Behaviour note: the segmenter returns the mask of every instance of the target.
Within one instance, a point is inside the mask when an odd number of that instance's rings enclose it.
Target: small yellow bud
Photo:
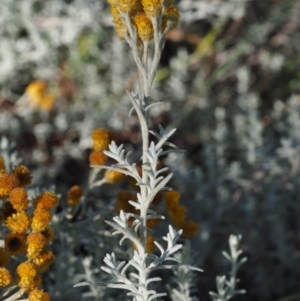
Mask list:
[[[15,174],[19,182],[20,187],[24,187],[30,184],[32,178],[30,173],[27,167],[23,165],[18,165],[14,168],[13,173],[14,174]]]
[[[74,185],[69,189],[68,194],[67,202],[69,206],[75,206],[79,203],[81,198],[83,194],[83,191],[81,187],[77,185]]]
[[[45,238],[47,243],[53,240],[54,236],[54,231],[51,229],[53,228],[47,227],[42,231],[41,232],[42,234]]]
[[[165,11],[164,15],[163,15],[161,27],[161,30],[163,33],[168,25],[170,30],[174,28],[177,27],[180,16],[178,9],[175,7],[168,7]]]
[[[0,287],[4,287],[9,285],[12,281],[12,277],[10,271],[7,269],[3,267],[0,267]]]
[[[181,205],[178,205],[173,207],[167,210],[169,214],[171,219],[175,226],[180,227],[184,224],[186,217],[186,211],[187,211],[186,207],[185,207]]]
[[[52,218],[52,213],[45,209],[41,209],[37,208],[33,213],[33,216],[31,224],[31,227],[33,231],[43,231],[46,229]]]
[[[193,221],[186,221],[182,226],[183,234],[182,232],[182,237],[192,237],[197,235],[199,231],[199,227],[197,223]]]
[[[89,161],[91,165],[104,165],[107,159],[107,156],[102,152],[104,151],[92,151],[89,157]]]
[[[144,10],[146,14],[149,18],[152,17],[159,17],[161,14],[162,9],[162,5],[161,0],[142,0],[142,5],[143,3]]]
[[[141,40],[146,41],[150,41],[153,37],[153,28],[152,24],[150,20],[146,15],[145,13],[139,13],[135,15],[133,19],[134,25],[136,26],[138,35]]]
[[[93,147],[95,151],[100,151],[107,150],[111,139],[110,138],[110,134],[108,130],[102,128],[98,128],[93,131],[91,137],[92,135],[93,143]],[[112,7],[112,11],[114,10],[114,13],[116,13],[117,9],[114,9]],[[119,19],[116,15],[116,19],[119,20],[120,18]]]
[[[25,233],[28,229],[30,224],[30,220],[28,216],[25,211],[21,211],[14,214],[6,219],[6,226],[14,233]]]
[[[54,256],[52,252],[48,250],[42,250],[33,260],[33,262],[37,267],[40,272],[43,272],[48,269],[50,265],[54,262]]]
[[[35,289],[32,291],[31,291],[28,297],[28,301],[50,301],[50,297],[48,293],[44,292],[43,290]]]
[[[53,193],[48,191],[44,192],[43,192],[35,201],[34,205],[36,209],[42,209],[49,210],[53,208],[57,205],[58,201],[58,197]]]
[[[27,257],[29,258],[33,258],[40,254],[47,241],[46,240],[42,233],[38,232],[31,232],[27,237]]]
[[[104,176],[105,182],[110,184],[114,184],[122,180],[125,176],[123,173],[117,171],[111,170],[106,170]]]
[[[125,13],[129,13],[130,11],[134,9],[137,4],[138,1],[136,0],[119,0],[117,3],[118,8],[123,12]]]
[[[10,201],[14,209],[18,211],[23,211],[27,209],[29,201],[28,202],[28,198],[26,190],[23,188],[14,188],[10,193]]]
[[[17,177],[13,174],[0,174],[0,200],[1,198],[3,199],[8,198],[11,191],[13,189],[19,186],[19,182]]]
[[[179,192],[175,190],[172,190],[165,193],[165,198],[167,210],[169,210],[174,207],[177,206],[178,206],[179,202],[181,196]]]

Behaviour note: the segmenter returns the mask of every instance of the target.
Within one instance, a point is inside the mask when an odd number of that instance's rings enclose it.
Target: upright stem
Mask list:
[[[3,300],[4,301],[14,301],[20,298],[24,293],[24,292],[21,288],[20,290],[16,292],[16,293],[9,297]]]

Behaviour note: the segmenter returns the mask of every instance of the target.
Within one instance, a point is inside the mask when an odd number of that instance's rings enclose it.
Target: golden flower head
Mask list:
[[[28,229],[30,224],[30,220],[28,216],[25,211],[21,211],[16,213],[6,219],[6,226],[14,233],[25,233]]]
[[[42,284],[42,280],[40,274],[38,274],[33,278],[19,278],[19,282],[18,283],[19,287],[23,289],[25,291],[29,292],[33,291],[33,290],[38,288]]]
[[[10,202],[6,201],[3,205],[1,209],[1,213],[4,220],[5,220],[9,217],[13,215],[13,214],[17,212],[13,207],[13,206]]]
[[[178,9],[175,7],[168,7],[165,11],[162,19],[161,30],[163,33],[168,25],[170,30],[174,28],[177,27],[180,16]]]
[[[183,232],[182,233],[182,237],[192,237],[197,235],[199,231],[199,227],[197,223],[189,220],[184,223],[182,227]]]
[[[37,198],[34,205],[36,209],[42,209],[49,210],[53,208],[57,205],[58,201],[58,197],[52,192],[47,191],[45,192],[44,192],[39,196]]]
[[[18,211],[23,211],[27,209],[29,201],[28,200],[28,196],[26,191],[24,188],[18,187],[20,188],[14,188],[10,193],[10,201],[14,209]]]
[[[5,240],[5,249],[8,254],[13,255],[23,252],[25,248],[25,236],[21,234],[13,233],[6,235],[4,242]]]
[[[186,217],[186,211],[187,211],[186,207],[185,207],[181,205],[177,205],[179,206],[175,206],[169,209],[168,212],[172,221],[173,222],[175,226],[180,227],[184,224]]]
[[[28,301],[50,301],[50,297],[48,293],[44,292],[43,290],[35,289],[32,291],[31,291],[28,297]]]
[[[0,266],[5,266],[9,263],[10,259],[10,256],[4,248],[0,248]]]
[[[67,202],[69,206],[75,206],[79,203],[81,198],[83,194],[83,191],[81,187],[77,185],[74,185],[69,189],[68,194]]]
[[[47,243],[53,240],[54,236],[54,233],[52,228],[51,227],[47,227],[42,231],[41,232],[42,234],[45,238]]]
[[[0,175],[6,173],[6,169],[5,162],[2,156],[0,156]]]
[[[19,186],[19,182],[17,178],[14,174],[1,174],[0,177],[0,199],[7,198],[8,198],[11,191],[13,189]]]
[[[43,234],[40,232],[31,232],[27,237],[27,257],[29,258],[33,258],[40,254],[47,241]]]
[[[9,270],[3,267],[0,267],[0,287],[4,287],[9,285],[12,281],[12,276]]]
[[[20,278],[33,278],[37,275],[37,271],[36,266],[32,263],[28,261],[24,262],[23,262],[18,266],[16,271]]]
[[[23,165],[18,165],[14,168],[13,173],[17,178],[21,187],[24,187],[30,184],[31,184],[31,180],[32,178],[30,173],[27,167]]]
[[[93,140],[93,149],[96,151],[100,151],[107,150],[110,142],[110,135],[109,131],[103,128],[98,128],[94,130],[91,135]]]
[[[33,262],[37,267],[40,272],[43,272],[48,269],[51,264],[53,263],[55,258],[52,252],[48,250],[42,250],[39,255],[36,256],[33,260]]]
[[[145,13],[139,13],[135,15],[133,19],[133,22],[136,27],[139,38],[143,41],[150,41],[153,37],[153,27],[151,21],[146,15]]]
[[[37,208],[33,213],[33,219],[32,217],[31,227],[33,231],[44,231],[48,226],[52,218],[52,216],[51,212],[45,209],[41,209]]]
[[[89,160],[90,164],[93,165],[104,165],[107,159],[107,156],[102,152],[104,151],[93,151],[90,153]]]
[[[31,291],[41,285],[41,278],[37,270],[37,267],[32,263],[28,261],[25,262],[21,263],[17,268],[17,273],[19,277],[19,286],[26,291]]]
[[[119,0],[116,5],[117,5],[120,10],[125,13],[129,13],[130,11],[134,10],[134,9],[138,2],[137,0]]]
[[[146,14],[149,18],[153,17],[157,17],[161,15],[162,9],[162,1],[160,0],[142,0],[142,5],[143,3],[144,10]]]
[[[35,80],[30,83],[27,87],[25,93],[31,105],[36,108],[45,110],[50,111],[55,103],[55,98],[52,94],[48,93],[48,85],[45,81]]]
[[[174,190],[170,190],[172,191],[167,191],[165,194],[165,198],[167,210],[169,210],[173,207],[178,205],[181,195],[178,191]]]
[[[106,183],[113,184],[114,184],[122,180],[125,176],[123,173],[117,171],[111,170],[106,170],[104,174],[104,178]]]
[[[118,22],[118,21],[122,20],[122,18],[119,10],[117,6],[113,4],[111,4],[111,14],[113,18],[114,23]],[[93,141],[95,144],[95,141],[93,137],[93,133],[97,130],[99,130],[100,129],[96,129],[96,130],[94,130],[92,134]],[[98,137],[98,132],[97,135]]]

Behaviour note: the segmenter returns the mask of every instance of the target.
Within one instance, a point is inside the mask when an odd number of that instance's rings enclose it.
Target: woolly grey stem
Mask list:
[[[9,297],[3,300],[4,301],[14,301],[21,297],[24,293],[24,292],[21,288],[20,290],[16,292],[16,293]]]

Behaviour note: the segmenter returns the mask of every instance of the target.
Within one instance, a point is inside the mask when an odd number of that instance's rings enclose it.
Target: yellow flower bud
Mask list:
[[[180,227],[184,224],[186,217],[186,213],[187,209],[183,206],[182,205],[178,205],[173,207],[167,210],[169,214],[171,219],[175,226]]]
[[[110,138],[110,134],[108,130],[102,128],[98,128],[94,130],[91,135],[93,140],[93,147],[95,151],[100,151],[107,150],[111,139]],[[112,7],[112,11],[114,11],[114,14],[118,13],[118,10],[114,8],[114,10]],[[116,20],[120,20],[121,16],[117,17],[115,14],[115,16]]]
[[[19,182],[17,177],[13,174],[0,174],[0,199],[8,198],[11,191],[13,189],[19,186]]]
[[[29,201],[28,202],[28,198],[26,190],[23,188],[14,188],[10,193],[10,201],[14,209],[18,211],[23,211],[27,209]]]
[[[50,301],[50,297],[48,293],[44,292],[43,290],[35,289],[32,291],[31,291],[28,297],[28,301]]]
[[[173,207],[178,206],[179,202],[181,196],[179,192],[175,190],[172,190],[165,193],[165,198],[167,210],[169,210]]]
[[[146,14],[149,18],[152,17],[159,17],[161,14],[162,9],[162,5],[161,0],[142,0],[142,5],[143,3],[144,10]]]
[[[47,241],[46,240],[42,233],[38,232],[31,232],[27,237],[27,257],[29,258],[33,258],[40,254]]]
[[[107,159],[107,156],[102,152],[104,151],[92,151],[89,157],[89,161],[91,165],[104,165]]]
[[[182,232],[182,237],[192,237],[198,234],[199,231],[199,227],[197,223],[193,221],[186,221],[183,225],[182,227],[183,233]]]
[[[27,167],[23,165],[18,165],[14,168],[13,172],[16,176],[19,181],[19,183],[20,187],[24,187],[30,184],[32,178],[30,173]]]
[[[164,15],[163,15],[161,27],[161,31],[164,32],[167,26],[170,26],[170,29],[177,27],[180,16],[178,9],[175,7],[168,7],[165,11]]]
[[[123,12],[125,13],[129,13],[130,11],[134,9],[137,4],[138,1],[136,0],[119,0],[117,3],[118,8]]]
[[[123,173],[117,171],[111,170],[106,170],[104,176],[105,181],[110,184],[114,184],[122,180],[125,176]]]
[[[152,24],[150,20],[146,15],[145,13],[138,13],[140,14],[136,14],[133,19],[134,24],[136,27],[139,38],[144,41],[148,41],[152,39],[153,37],[153,28]]]
[[[28,216],[25,211],[21,211],[14,214],[6,219],[6,226],[14,233],[25,233],[28,229],[30,224],[30,220]]]
[[[46,229],[52,218],[52,213],[45,209],[39,209],[39,208],[34,211],[32,220],[31,225],[32,230],[35,231],[43,231]]]
[[[79,203],[81,198],[83,194],[83,191],[81,187],[77,185],[74,185],[69,189],[68,194],[67,202],[69,206],[75,206]]]
[[[35,200],[35,204],[34,205],[36,209],[42,209],[49,210],[53,208],[57,205],[58,201],[58,198],[54,193],[47,191],[45,192],[44,192]]]
[[[12,276],[9,270],[3,267],[0,267],[0,287],[4,287],[9,285],[12,281]]]
[[[47,227],[42,231],[41,232],[42,234],[45,238],[47,243],[53,240],[54,236],[54,233],[52,229],[53,228]]]
[[[33,262],[37,267],[40,272],[43,272],[48,269],[50,265],[54,262],[54,256],[52,252],[48,250],[42,250],[39,255],[36,256],[33,260]]]

